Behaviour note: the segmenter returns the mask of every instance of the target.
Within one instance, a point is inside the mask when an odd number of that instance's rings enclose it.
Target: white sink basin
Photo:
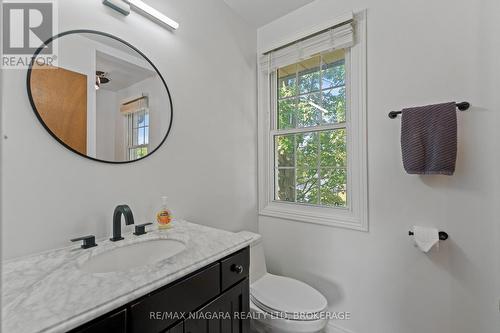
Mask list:
[[[149,264],[172,257],[185,249],[186,245],[180,241],[172,239],[154,239],[117,248],[95,255],[81,265],[80,269],[87,272],[94,273],[103,273],[124,271]]]

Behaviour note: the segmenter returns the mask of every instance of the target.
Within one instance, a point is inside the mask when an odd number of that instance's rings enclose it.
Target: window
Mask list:
[[[346,87],[345,52],[343,49],[314,56],[301,62],[277,69],[277,85],[275,109],[276,123],[273,132],[275,161],[274,176],[275,200],[323,206],[347,207],[347,152],[346,137],[347,133],[346,122]]]
[[[310,37],[300,37],[297,42],[267,53],[261,57],[260,66],[259,91],[259,210],[262,215],[362,230],[367,230],[367,186],[365,90],[366,79],[365,52],[365,16],[363,12]]]
[[[149,150],[150,134],[150,121],[148,105],[148,99],[145,95],[141,97],[122,104],[121,109],[122,114],[126,117],[126,130],[127,134],[126,136],[127,144],[126,142],[127,156],[128,160],[135,160],[143,157],[147,155]]]
[[[148,154],[149,136],[149,113],[146,109],[144,110],[135,112],[127,115],[128,133],[128,150],[129,160],[135,160],[143,157]]]

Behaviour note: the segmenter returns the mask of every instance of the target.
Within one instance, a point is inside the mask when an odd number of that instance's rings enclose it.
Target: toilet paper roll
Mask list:
[[[425,253],[429,252],[431,248],[435,245],[439,243],[439,230],[435,228],[431,227],[413,226],[414,239],[419,249]]]

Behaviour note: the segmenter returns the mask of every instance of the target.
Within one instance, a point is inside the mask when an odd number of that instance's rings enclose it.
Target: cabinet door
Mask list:
[[[198,309],[204,304],[217,297],[220,293],[220,265],[217,263],[189,277],[175,283],[142,299],[131,305],[130,310],[130,322],[129,333],[156,333],[161,332],[175,323],[180,318],[171,318],[167,317],[154,320],[151,319],[151,314],[157,312],[168,314],[185,313]]]
[[[249,333],[249,320],[247,319],[249,308],[249,281],[246,279],[232,288],[198,311],[192,314],[184,323],[185,333]]]

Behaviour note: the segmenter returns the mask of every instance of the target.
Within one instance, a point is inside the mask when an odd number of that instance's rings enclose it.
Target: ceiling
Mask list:
[[[98,51],[96,57],[96,70],[108,73],[111,80],[109,83],[100,85],[102,89],[113,91],[118,91],[125,88],[142,81],[148,78],[156,76],[156,72],[152,69],[145,68],[136,64],[131,63],[107,54]]]
[[[223,0],[225,3],[244,19],[249,23],[255,27],[260,27],[301,7],[314,1],[315,0]]]

